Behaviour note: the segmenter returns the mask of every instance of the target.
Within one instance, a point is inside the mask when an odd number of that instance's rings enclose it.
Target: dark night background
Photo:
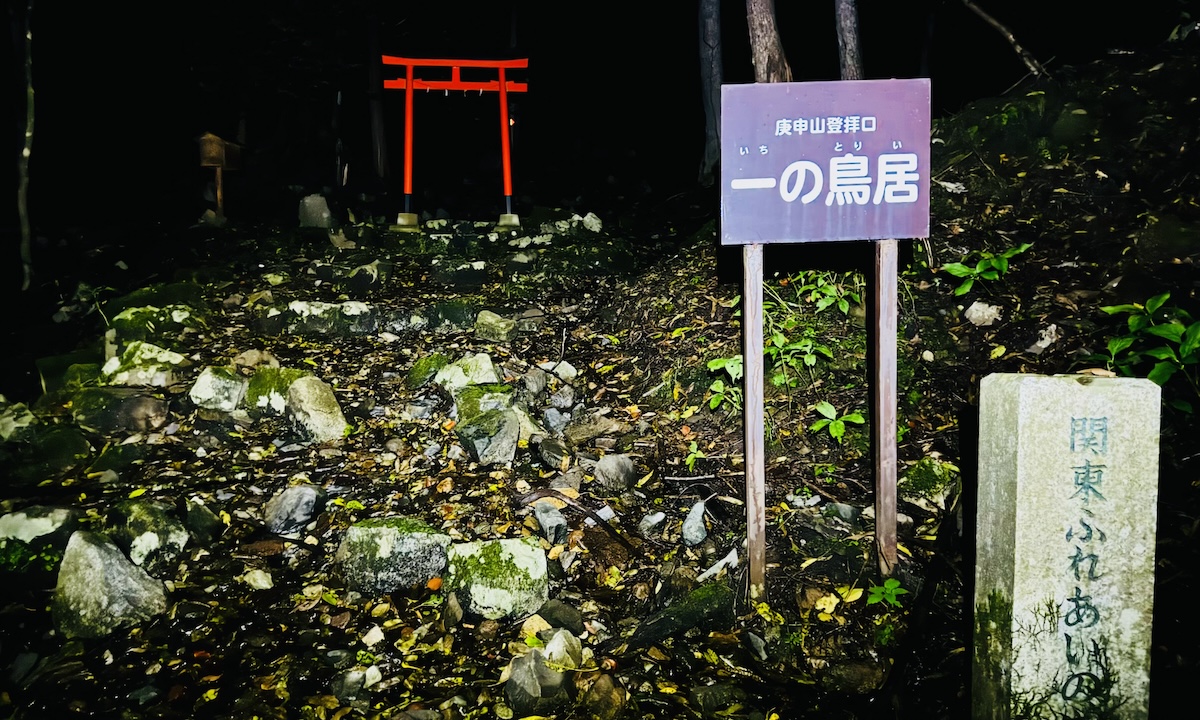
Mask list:
[[[335,185],[334,143],[341,138],[350,164],[347,199],[365,191],[381,197],[373,209],[392,217],[402,206],[403,92],[383,92],[391,177],[378,182],[369,161],[368,75],[370,26],[377,29],[381,53],[417,57],[529,57],[528,94],[513,94],[515,211],[526,214],[532,205],[572,206],[612,219],[640,199],[663,198],[695,187],[704,130],[700,99],[697,2],[612,1],[603,3],[500,0],[493,2],[214,2],[205,3],[35,3],[33,44],[36,119],[30,201],[39,282],[55,282],[57,264],[82,257],[98,228],[117,229],[131,240],[145,224],[187,227],[210,205],[202,193],[213,172],[199,167],[196,138],[207,130],[233,140],[244,117],[247,143],[243,171],[227,175],[226,212],[233,220],[295,220],[299,196]],[[1025,78],[1027,71],[1004,38],[956,0],[859,1],[859,18],[866,77],[932,77],[934,117],[953,112],[971,100],[1000,94]],[[447,210],[459,218],[490,219],[502,210],[496,97],[457,93],[417,94],[414,211]],[[1103,6],[1092,1],[983,2],[1049,70],[1163,42],[1190,3],[1166,0]],[[775,3],[781,35],[797,81],[838,78],[833,0]],[[26,2],[6,0],[10,27],[8,76],[2,108],[13,186],[21,138],[24,77],[18,24]],[[725,83],[753,80],[743,1],[722,2]],[[20,282],[15,192],[7,192],[0,219],[5,288]]]

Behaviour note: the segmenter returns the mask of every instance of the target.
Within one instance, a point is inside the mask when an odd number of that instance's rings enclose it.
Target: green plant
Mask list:
[[[814,478],[819,481],[823,481],[827,483],[832,483],[836,481],[835,475],[837,468],[836,464],[832,463],[814,463],[811,467],[814,474]]]
[[[724,370],[730,381],[728,385],[721,377],[713,381],[709,388],[709,407],[714,410],[723,404],[728,404],[732,412],[741,412],[743,396],[742,390],[734,384],[739,382],[743,375],[743,361],[742,354],[726,358],[718,358],[708,361],[707,368],[711,371],[719,371]]]
[[[834,273],[826,271],[809,271],[795,276],[801,283],[795,286],[796,296],[816,305],[818,312],[834,305],[843,314],[848,314],[851,301],[857,304],[861,304],[861,296],[856,288],[848,288],[845,282]],[[856,286],[861,283],[861,278],[853,275],[851,280]]]
[[[1200,395],[1200,322],[1194,321],[1188,312],[1174,305],[1167,305],[1171,293],[1163,293],[1150,298],[1143,304],[1136,303],[1100,307],[1102,311],[1110,315],[1127,315],[1128,334],[1112,338],[1107,343],[1107,355],[1094,355],[1089,358],[1103,360],[1110,370],[1115,370],[1126,376],[1133,376],[1152,363],[1145,377],[1161,386],[1166,386],[1169,380],[1178,375],[1186,380],[1194,395]],[[1167,402],[1181,411],[1192,412],[1192,404],[1181,398],[1172,398]]]
[[[20,540],[10,539],[6,544],[0,547],[0,569],[8,571],[22,572],[31,571],[52,571],[61,561],[62,557],[60,552],[49,546],[38,549],[33,548]]]
[[[953,276],[963,278],[963,282],[954,290],[954,295],[958,296],[970,291],[976,280],[995,280],[1008,272],[1010,259],[1015,256],[1026,251],[1031,247],[1031,243],[1023,243],[999,254],[983,251],[978,252],[979,258],[974,267],[958,262],[945,264],[940,269]]]
[[[780,639],[783,645],[788,648],[791,652],[804,654],[810,626],[806,621],[800,625],[795,629],[782,634]]]
[[[689,446],[689,453],[685,459],[685,464],[689,472],[694,471],[695,462],[698,460],[706,457],[705,453],[698,447],[698,443],[696,441],[692,441]]]
[[[895,642],[897,628],[890,613],[886,613],[874,620],[876,627],[874,635],[875,643],[883,647],[887,647]]]
[[[814,408],[823,417],[812,424],[809,428],[809,432],[820,432],[823,428],[841,445],[846,429],[846,423],[865,424],[865,418],[857,411],[839,416],[835,407],[827,401],[819,401]]]
[[[900,595],[907,594],[909,591],[901,586],[900,581],[894,578],[889,578],[884,581],[883,585],[878,585],[868,588],[869,596],[868,594],[867,605],[885,602],[895,607],[902,607],[898,597]]]
[[[799,377],[788,371],[797,371],[802,367],[812,368],[816,363],[820,354],[833,360],[833,353],[828,347],[815,341],[816,329],[809,327],[804,330],[800,339],[794,341],[780,331],[774,331],[764,349],[764,354],[771,360],[773,369],[771,380],[774,385],[779,386],[796,387]]]

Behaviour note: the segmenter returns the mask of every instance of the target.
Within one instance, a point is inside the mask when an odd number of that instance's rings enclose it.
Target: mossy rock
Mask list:
[[[5,460],[9,477],[19,486],[36,484],[57,477],[84,464],[92,454],[93,449],[88,439],[80,429],[70,425],[37,425],[29,427],[30,431]]]
[[[104,382],[115,385],[150,385],[164,387],[173,384],[176,380],[175,370],[192,364],[183,355],[151,343],[136,340],[129,343],[119,357],[110,358],[101,369],[101,377]]]
[[[527,616],[537,611],[548,599],[548,572],[545,554],[537,540],[530,538],[520,538],[461,543],[451,546],[448,552],[447,587],[457,593],[464,610],[490,619],[513,618]]]
[[[136,388],[100,386],[82,388],[71,396],[71,411],[76,423],[85,428],[106,433],[123,431],[142,432],[159,427],[165,422],[169,412],[168,403],[164,399]]]
[[[69,366],[63,377],[63,387],[69,389],[79,388],[96,385],[101,379],[101,365],[97,363],[77,363]]]
[[[383,594],[426,583],[444,572],[447,561],[447,550],[451,542],[450,537],[433,529],[421,520],[407,517],[387,517],[369,519],[356,523],[347,530],[336,556],[342,566],[347,582],[352,588],[374,594]]]
[[[92,380],[98,378],[100,364],[105,360],[102,348],[98,345],[93,347],[84,348],[63,354],[43,357],[36,360],[35,365],[39,373],[45,392],[51,394],[68,385],[72,376],[81,380],[88,371],[83,368],[96,367],[96,373]],[[72,375],[72,368],[78,368]]]
[[[311,374],[305,371],[287,368],[260,367],[249,380],[245,395],[244,402],[247,407],[271,412],[275,414],[281,414],[285,411],[288,389],[296,380]]]
[[[26,438],[33,432],[33,428],[38,422],[36,417],[24,403],[7,403],[0,395],[0,445],[6,442],[19,441]]]
[[[340,303],[332,303],[316,301],[291,301],[283,314],[287,317],[286,323],[289,331],[298,334],[306,334],[348,336],[371,334],[378,330],[379,322],[379,314],[375,307],[359,301],[347,301]]]
[[[104,307],[104,314],[111,319],[126,309],[145,306],[161,307],[175,305],[185,305],[197,308],[204,307],[204,289],[192,282],[156,283],[137,290],[122,297],[108,301]]]
[[[468,449],[474,460],[482,465],[511,462],[515,455],[521,431],[521,422],[515,410],[511,408],[485,411],[455,426],[455,433],[462,445]]]
[[[724,583],[714,582],[695,589],[684,598],[669,607],[654,614],[641,623],[631,639],[630,646],[644,647],[671,637],[678,637],[688,630],[704,624],[706,628],[732,621],[734,602],[734,592]]]
[[[482,385],[468,385],[455,392],[454,399],[459,423],[466,423],[486,412],[497,410],[504,410],[512,407],[515,399],[513,386],[505,384],[484,384]]]
[[[149,446],[139,443],[117,444],[111,445],[104,449],[99,456],[88,469],[88,473],[100,473],[110,470],[119,472],[137,463],[143,462],[149,453]]]
[[[897,491],[902,499],[932,514],[941,514],[953,505],[961,489],[961,473],[958,467],[952,463],[930,457],[924,457],[906,470],[897,484]]]
[[[168,577],[173,575],[176,562],[190,538],[185,526],[176,516],[173,507],[166,503],[141,497],[122,501],[110,508],[106,518],[107,534],[127,555],[133,562],[152,576]]]
[[[474,327],[478,311],[476,307],[468,303],[460,301],[448,301],[435,304],[422,312],[431,330],[447,332],[455,332],[468,330]]]
[[[198,330],[207,327],[203,312],[182,303],[160,307],[154,306],[142,306],[126,308],[110,319],[111,327],[115,329],[120,340],[127,342],[133,340],[151,341],[161,345],[177,345],[180,334],[188,330]]]
[[[418,359],[409,370],[406,380],[406,385],[410,390],[414,390],[427,384],[436,374],[440,370],[450,362],[450,358],[445,354],[438,352]]]

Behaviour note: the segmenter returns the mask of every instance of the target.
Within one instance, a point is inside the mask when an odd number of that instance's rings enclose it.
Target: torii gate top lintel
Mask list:
[[[527,92],[527,84],[522,82],[514,82],[505,78],[505,69],[524,69],[528,67],[528,58],[504,60],[452,59],[420,59],[383,55],[383,65],[398,65],[407,67],[406,77],[384,81],[384,89],[407,89],[410,79],[414,90],[442,90]],[[499,79],[494,81],[465,81],[461,79],[460,68],[488,68],[498,70]],[[412,76],[414,67],[451,67],[451,80],[426,80]]]

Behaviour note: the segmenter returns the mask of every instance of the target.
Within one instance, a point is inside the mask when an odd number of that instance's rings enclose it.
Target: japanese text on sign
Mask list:
[[[1059,692],[1063,701],[1073,707],[1090,708],[1111,682],[1102,608],[1094,600],[1093,584],[1104,576],[1103,558],[1107,535],[1103,529],[1104,486],[1108,448],[1108,417],[1071,417],[1069,442],[1072,474],[1069,498],[1079,517],[1065,532],[1064,570],[1072,589],[1065,599],[1062,619],[1064,657],[1067,667]]]
[[[873,116],[864,117],[858,115],[838,116],[775,120],[775,136],[790,135],[802,135],[806,133],[819,134],[850,134],[860,132],[875,132],[877,124],[877,118]]]

